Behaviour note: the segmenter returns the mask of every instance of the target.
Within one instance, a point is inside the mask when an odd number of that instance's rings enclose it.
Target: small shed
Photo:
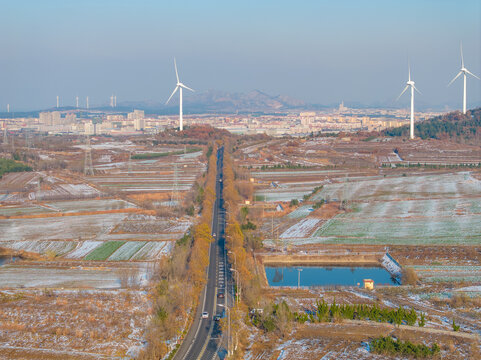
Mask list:
[[[276,209],[277,212],[281,212],[284,211],[284,206],[283,208],[282,204],[277,204]]]
[[[374,281],[371,279],[363,279],[364,287],[365,289],[372,290],[374,289]]]

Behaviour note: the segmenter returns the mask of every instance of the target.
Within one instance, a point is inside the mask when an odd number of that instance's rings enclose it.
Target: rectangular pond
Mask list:
[[[297,287],[299,279],[301,287],[318,286],[363,286],[363,279],[370,279],[374,280],[374,285],[387,285],[394,286],[399,285],[398,281],[392,277],[388,271],[380,267],[370,267],[322,266],[288,266],[284,267],[266,266],[265,271],[269,286],[280,286]]]

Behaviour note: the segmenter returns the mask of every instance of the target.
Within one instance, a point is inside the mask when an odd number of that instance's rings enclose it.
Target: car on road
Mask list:
[[[202,311],[202,317],[201,315],[202,319],[207,319],[209,316],[208,312],[204,311],[203,313]]]
[[[225,296],[224,292],[223,291],[219,291],[217,294],[217,297],[220,298],[224,298]]]

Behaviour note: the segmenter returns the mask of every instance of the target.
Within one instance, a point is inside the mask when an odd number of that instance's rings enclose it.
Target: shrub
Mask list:
[[[381,354],[398,355],[402,355],[417,358],[426,358],[438,354],[440,350],[439,346],[435,343],[430,347],[423,344],[415,344],[408,341],[394,340],[390,337],[385,337],[381,336],[381,337],[373,339],[370,344],[371,351],[375,353]]]
[[[404,268],[402,274],[402,282],[403,284],[412,285],[416,285],[419,281],[417,274],[413,268]]]

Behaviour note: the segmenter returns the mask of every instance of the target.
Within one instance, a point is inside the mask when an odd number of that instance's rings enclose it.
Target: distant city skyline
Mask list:
[[[118,102],[152,100],[164,103],[172,91],[175,75],[172,70],[173,57],[177,58],[179,69],[193,88],[200,92],[212,89],[230,92],[247,92],[257,89],[272,95],[285,95],[314,104],[356,103],[368,105],[409,107],[409,97],[395,101],[407,76],[407,61],[411,62],[411,72],[423,94],[416,97],[415,107],[462,109],[462,81],[446,87],[460,69],[459,45],[462,40],[466,68],[481,77],[481,3],[474,0],[463,1],[462,8],[457,1],[406,1],[397,3],[381,1],[360,2],[352,0],[339,2],[313,1],[290,2],[286,0],[257,2],[249,0],[238,4],[209,0],[199,3],[192,1],[174,2],[111,0],[97,1],[24,0],[2,4],[0,18],[0,112],[5,112],[9,103],[12,112],[56,107],[56,95],[60,96],[60,106],[76,106],[76,96],[82,108],[88,95],[90,107],[108,103],[114,93]],[[468,107],[481,106],[481,81],[471,77],[467,83]],[[188,111],[190,93],[185,95],[184,104]]]

